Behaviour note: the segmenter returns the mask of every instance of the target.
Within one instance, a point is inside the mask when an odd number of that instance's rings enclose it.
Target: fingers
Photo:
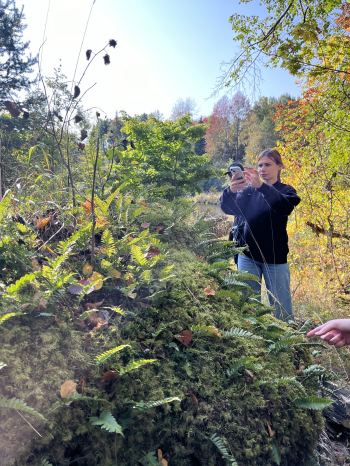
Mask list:
[[[336,330],[333,330],[329,332],[322,336],[320,336],[321,339],[328,342],[329,344],[334,345],[340,341],[343,337],[342,333]]]
[[[326,333],[334,328],[333,321],[330,321],[330,322],[323,324],[322,325],[317,327],[311,331],[307,333],[307,337],[309,338],[315,335],[320,336],[326,334]]]
[[[335,347],[336,348],[340,348],[346,345],[346,343],[345,339],[341,339],[338,343],[334,345]]]

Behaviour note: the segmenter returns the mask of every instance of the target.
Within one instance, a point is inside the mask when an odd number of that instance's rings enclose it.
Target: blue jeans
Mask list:
[[[257,276],[260,280],[260,281],[248,280],[244,281],[259,295],[259,299],[261,299],[261,277],[264,276],[266,287],[268,291],[268,297],[270,305],[275,307],[276,314],[276,318],[284,321],[293,320],[293,316],[292,303],[290,291],[290,275],[288,263],[282,264],[267,264],[255,261],[243,255],[239,254],[238,259],[238,270],[245,271]]]

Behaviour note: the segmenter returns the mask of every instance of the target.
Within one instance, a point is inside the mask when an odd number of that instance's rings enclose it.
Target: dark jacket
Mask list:
[[[230,192],[229,188],[225,189],[220,200],[220,206],[224,213],[231,215],[239,216],[244,219],[244,231],[239,243],[239,247],[248,244],[249,250],[244,254],[258,262],[264,262],[272,264],[281,264],[287,262],[288,246],[287,224],[288,218],[295,206],[299,204],[300,200],[294,188],[278,181],[272,185],[264,183],[258,190],[251,186],[234,194]]]

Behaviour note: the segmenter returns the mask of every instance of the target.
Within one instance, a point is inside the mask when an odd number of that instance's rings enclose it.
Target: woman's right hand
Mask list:
[[[235,173],[235,175],[231,178],[230,185],[230,189],[231,193],[236,193],[241,190],[244,189],[246,189],[249,185],[248,181],[246,178],[237,180],[238,174],[239,173]]]

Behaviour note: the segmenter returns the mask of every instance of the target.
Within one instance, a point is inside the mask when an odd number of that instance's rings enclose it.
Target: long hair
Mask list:
[[[279,152],[275,149],[267,149],[260,153],[260,154],[257,161],[259,162],[260,159],[265,156],[269,158],[275,162],[276,164],[281,166],[282,169],[283,167],[283,165],[282,158]],[[278,181],[281,181],[281,175],[280,177],[281,172],[281,168],[278,173]]]

